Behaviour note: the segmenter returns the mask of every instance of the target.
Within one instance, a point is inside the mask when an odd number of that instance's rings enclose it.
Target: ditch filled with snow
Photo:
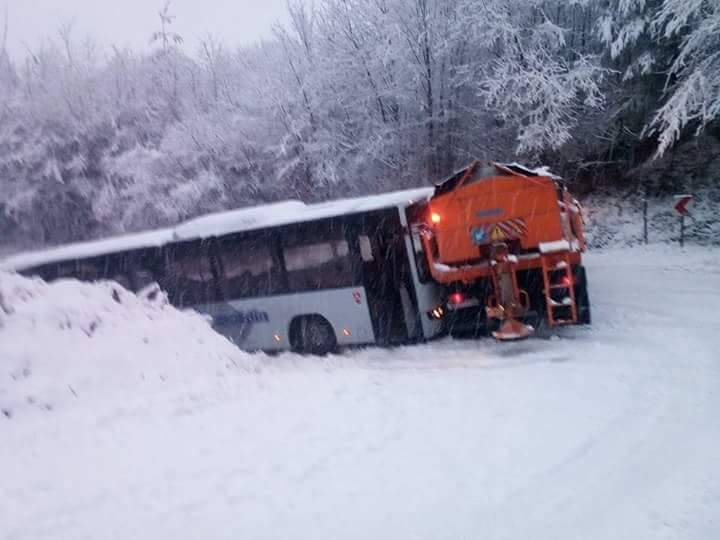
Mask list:
[[[137,297],[113,284],[83,285],[70,281],[49,285],[4,274],[0,278],[0,406],[10,414],[0,417],[0,538],[186,539],[263,538],[548,538],[717,538],[720,534],[720,420],[720,249],[655,247],[594,252],[586,256],[594,321],[592,328],[567,328],[518,343],[446,340],[390,350],[371,348],[321,359],[285,354],[272,357],[244,354],[215,334],[201,316],[175,311],[156,293]]]

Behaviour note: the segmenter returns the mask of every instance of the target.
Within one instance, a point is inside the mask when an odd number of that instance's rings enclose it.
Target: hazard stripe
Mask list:
[[[511,237],[517,235],[517,231],[511,222],[502,222],[498,223],[498,227],[506,234],[504,235]]]
[[[491,237],[496,228],[505,236],[510,238],[526,236],[528,231],[525,220],[521,218],[516,218],[510,220],[489,224],[484,227],[486,234]]]
[[[527,235],[527,227],[525,222],[523,218],[518,218],[513,220],[512,220],[518,231],[521,236],[523,236]]]
[[[511,220],[499,223],[499,225],[504,232],[509,236],[524,236],[526,232],[526,229],[522,220],[516,220]]]

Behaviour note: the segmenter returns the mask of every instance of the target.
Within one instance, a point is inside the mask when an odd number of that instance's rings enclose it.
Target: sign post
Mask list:
[[[681,216],[680,219],[680,246],[684,248],[684,243],[685,223],[685,216]]]
[[[684,248],[685,224],[685,217],[689,215],[688,205],[691,203],[694,197],[688,194],[681,195],[675,195],[674,198],[675,202],[673,208],[676,213],[680,218],[680,246]]]

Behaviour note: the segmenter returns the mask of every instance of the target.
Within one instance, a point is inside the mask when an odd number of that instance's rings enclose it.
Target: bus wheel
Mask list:
[[[296,352],[313,354],[318,355],[325,355],[334,351],[337,347],[337,340],[333,328],[327,320],[320,316],[303,316],[293,320],[290,329],[290,336],[292,348]]]

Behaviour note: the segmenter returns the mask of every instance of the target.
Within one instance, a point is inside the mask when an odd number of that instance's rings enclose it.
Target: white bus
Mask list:
[[[310,205],[295,200],[203,216],[170,228],[13,256],[0,262],[0,268],[43,277],[48,280],[70,277],[87,281],[113,279],[135,292],[154,282],[159,283],[173,305],[206,313],[212,318],[214,327],[245,350],[287,350],[323,354],[342,346],[369,344],[398,344],[430,339],[444,331],[437,310],[442,303],[443,288],[430,279],[420,241],[408,226],[408,216],[432,194],[432,187]]]

